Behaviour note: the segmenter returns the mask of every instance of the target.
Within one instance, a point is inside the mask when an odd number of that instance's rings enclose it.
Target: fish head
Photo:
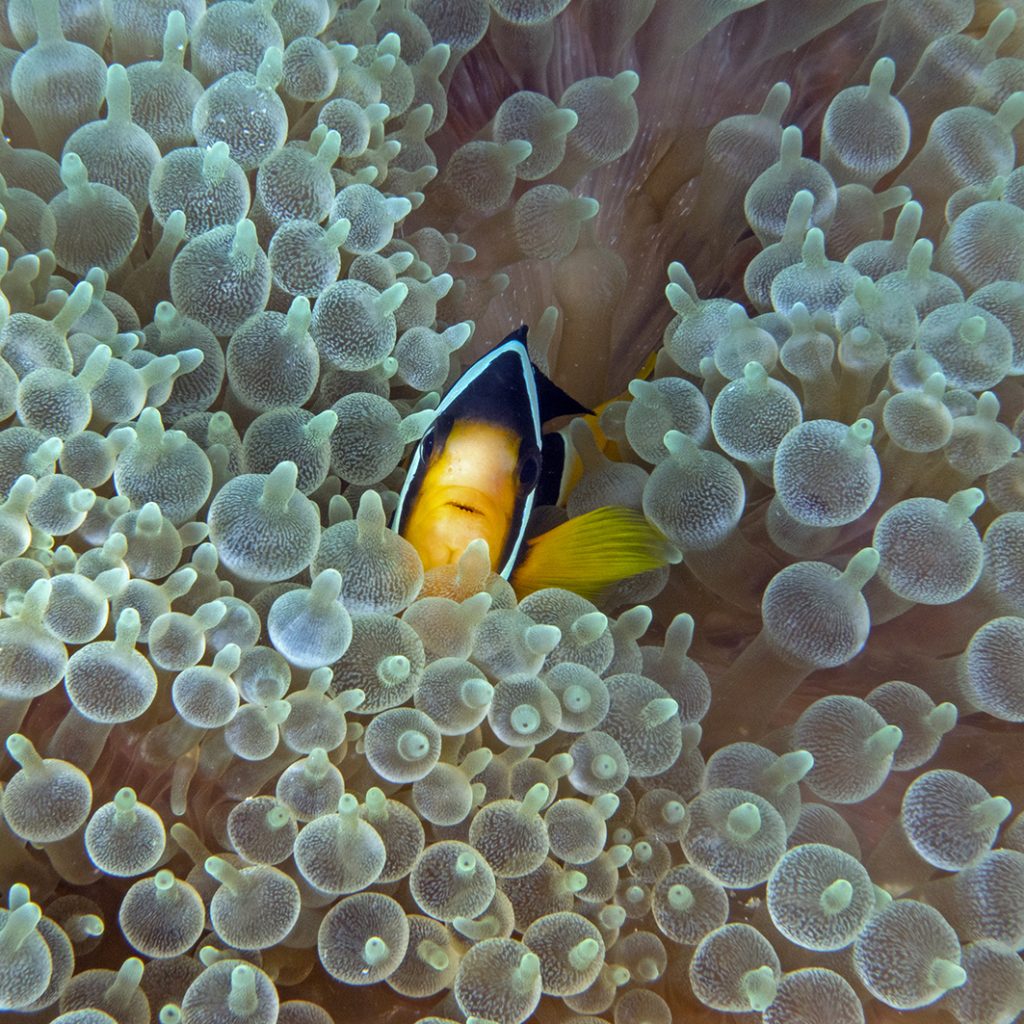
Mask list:
[[[525,330],[515,333],[467,369],[441,401],[435,421],[419,443],[410,463],[392,526],[417,549],[426,569],[456,562],[471,541],[482,538],[487,542],[494,571],[508,577],[519,554],[541,477],[543,462],[540,410],[534,369],[525,346]]]

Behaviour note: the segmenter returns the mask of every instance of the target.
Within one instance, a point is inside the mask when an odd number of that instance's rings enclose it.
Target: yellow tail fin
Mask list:
[[[558,587],[572,591],[592,601],[597,601],[608,587],[630,576],[680,561],[681,554],[640,512],[621,507],[606,506],[574,518],[547,532],[528,541],[525,554],[510,577],[518,598],[547,587]]]

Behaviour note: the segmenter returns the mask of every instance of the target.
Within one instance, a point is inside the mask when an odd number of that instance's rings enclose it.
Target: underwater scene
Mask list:
[[[1024,1010],[1024,159],[1024,0],[7,0],[0,14],[0,1016],[14,1024],[1011,1024]]]

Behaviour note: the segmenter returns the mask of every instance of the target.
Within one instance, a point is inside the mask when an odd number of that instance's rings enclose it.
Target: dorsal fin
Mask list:
[[[538,404],[541,424],[565,415],[585,415],[592,414],[592,410],[580,403],[554,383],[535,365],[531,359],[538,398]],[[529,352],[527,340],[528,326],[524,324],[508,335],[505,341],[514,339],[522,343]]]
[[[532,362],[537,391],[541,422],[545,423],[558,417],[569,415],[592,415],[592,410],[580,403],[545,376]]]

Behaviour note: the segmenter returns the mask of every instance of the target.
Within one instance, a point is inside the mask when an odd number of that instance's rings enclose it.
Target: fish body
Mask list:
[[[426,570],[456,562],[471,541],[481,538],[487,542],[493,570],[511,581],[520,597],[544,586],[561,586],[592,598],[618,579],[673,561],[670,545],[641,515],[631,510],[609,507],[575,518],[538,537],[527,538],[531,516],[538,506],[560,504],[575,481],[573,452],[564,432],[543,433],[543,424],[559,416],[589,414],[589,410],[548,380],[531,362],[526,343],[527,329],[524,325],[466,369],[440,402],[435,419],[412,456],[393,520],[393,528],[417,549]]]

